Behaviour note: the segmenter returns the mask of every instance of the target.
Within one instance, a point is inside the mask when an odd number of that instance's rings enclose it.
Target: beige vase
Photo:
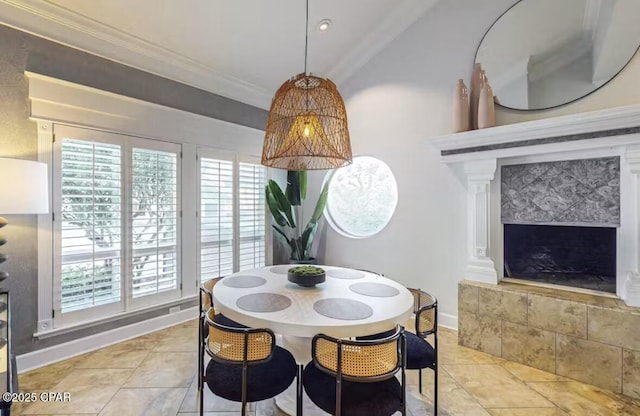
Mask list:
[[[493,127],[496,125],[495,112],[494,98],[492,89],[488,81],[485,80],[480,94],[478,108],[478,116],[477,120],[479,129]]]
[[[469,120],[470,115],[468,90],[462,79],[459,79],[454,92],[452,118],[453,132],[455,133],[467,131],[470,129]]]
[[[470,89],[470,105],[469,103],[470,111],[470,129],[477,129],[478,127],[477,119],[479,99],[482,88],[483,80],[483,72],[480,63],[475,63],[471,78]]]

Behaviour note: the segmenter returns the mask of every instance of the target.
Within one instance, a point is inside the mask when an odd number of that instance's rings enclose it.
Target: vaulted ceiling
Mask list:
[[[0,22],[92,53],[260,107],[267,108],[276,89],[288,78],[304,70],[305,0],[8,0],[0,0]],[[439,0],[309,0],[309,70],[317,75],[329,76],[338,86]],[[318,31],[318,22],[329,18],[332,22],[328,31]]]

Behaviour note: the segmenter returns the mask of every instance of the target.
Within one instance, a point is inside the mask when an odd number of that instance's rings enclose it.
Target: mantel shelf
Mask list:
[[[627,106],[532,121],[428,138],[425,143],[439,150],[443,162],[451,163],[490,158],[508,157],[602,147],[640,143],[640,105]]]

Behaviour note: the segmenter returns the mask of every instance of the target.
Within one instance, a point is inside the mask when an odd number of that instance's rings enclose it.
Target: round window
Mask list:
[[[383,162],[375,158],[367,156],[359,156],[353,158],[352,164],[329,173],[325,180],[329,182],[327,203],[325,212],[325,216],[332,227],[338,232],[346,236],[354,238],[364,238],[372,236],[381,231],[389,222],[396,208],[398,197],[397,185],[391,169]]]

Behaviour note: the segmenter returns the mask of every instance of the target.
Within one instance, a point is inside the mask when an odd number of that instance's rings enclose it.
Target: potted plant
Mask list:
[[[324,184],[313,213],[306,226],[302,228],[301,223],[303,219],[302,210],[302,204],[306,198],[307,190],[307,171],[288,171],[287,178],[287,184],[285,193],[275,181],[269,180],[265,190],[267,203],[275,224],[272,224],[276,236],[288,252],[291,263],[314,263],[315,260],[310,253],[315,235],[318,228],[318,223],[322,216],[326,205],[328,188],[328,183]]]
[[[293,267],[288,270],[288,280],[301,286],[306,287],[312,287],[316,285],[325,281],[326,277],[325,270],[319,267],[315,266],[306,265],[304,266],[299,266]]]

